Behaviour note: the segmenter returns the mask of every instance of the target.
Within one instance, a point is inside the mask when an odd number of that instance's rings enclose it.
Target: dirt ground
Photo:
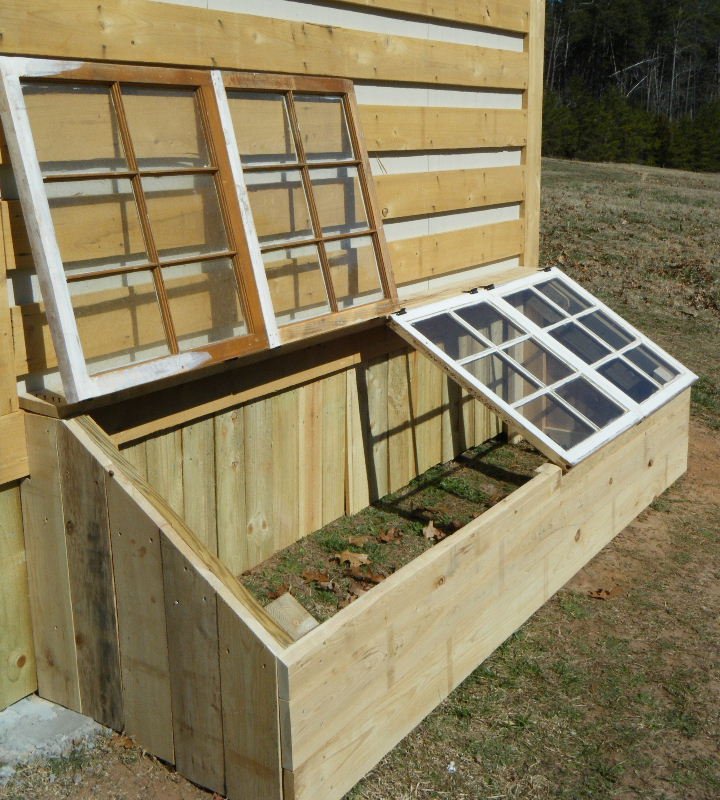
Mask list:
[[[689,472],[637,519],[494,654],[348,794],[346,800],[409,800],[413,798],[472,800],[510,798],[716,800],[720,795],[720,396],[720,176],[700,176],[645,168],[547,161],[544,168],[543,262],[560,264],[702,376],[694,391]],[[23,768],[0,794],[1,800],[148,800],[207,800],[213,796],[192,785],[118,735],[93,750]]]

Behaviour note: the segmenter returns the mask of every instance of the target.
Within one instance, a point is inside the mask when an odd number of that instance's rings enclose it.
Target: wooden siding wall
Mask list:
[[[269,557],[273,553],[346,513],[355,513],[376,499],[404,486],[419,473],[499,433],[499,419],[462,391],[425,357],[396,344],[396,350],[317,377],[257,399],[231,407],[127,445],[122,452],[204,542],[236,575]]]
[[[58,5],[52,0],[5,0],[0,8],[0,52],[36,56],[306,73],[347,77],[354,80],[400,296],[425,295],[451,286],[465,290],[489,281],[482,268],[491,265],[537,264],[543,0],[491,0],[482,4],[415,0],[372,0],[309,3],[292,0],[195,0],[178,4],[140,0],[109,0],[98,6],[75,0]],[[6,167],[0,209],[11,291],[16,375],[37,387],[41,375],[55,370],[56,361],[41,302],[32,275],[33,267],[23,223]],[[117,309],[109,331],[120,351],[136,308]],[[108,350],[107,336],[93,337]]]

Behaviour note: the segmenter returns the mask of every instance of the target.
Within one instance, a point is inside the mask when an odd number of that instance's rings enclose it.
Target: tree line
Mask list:
[[[720,171],[720,0],[547,0],[545,42],[545,94],[543,149],[546,155],[597,161],[621,161],[697,170]]]

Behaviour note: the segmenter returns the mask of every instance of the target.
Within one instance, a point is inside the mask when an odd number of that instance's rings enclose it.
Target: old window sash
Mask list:
[[[669,401],[697,380],[694,374],[561,271],[555,268],[495,288],[462,295],[391,316],[391,325],[402,337],[436,361],[445,371],[518,429],[549,458],[566,466],[576,464]]]
[[[256,283],[215,96],[215,89],[210,72],[8,58],[0,59],[0,109],[57,357],[66,400],[72,402],[112,392],[268,347],[268,339]],[[93,160],[76,156],[71,167],[41,164],[24,92],[99,92],[107,106],[108,123],[113,129],[117,157],[111,167],[98,169]],[[74,288],[109,287],[115,278],[125,296],[143,296],[153,318],[154,346],[126,356],[137,362],[92,374],[84,347],[93,346],[88,336],[82,341],[73,300]],[[120,252],[107,259],[84,258],[70,269],[61,247],[51,205],[65,208],[64,222],[71,220],[73,202],[90,207],[93,197],[104,197],[123,206],[115,212],[129,220],[123,232],[135,234],[137,254]],[[143,94],[148,92],[172,98],[175,91],[192,109],[190,118],[202,156],[188,161],[184,154],[167,158],[149,132],[139,153],[136,139],[143,139]],[[194,332],[192,317],[200,303],[192,297],[194,272],[216,289],[210,316],[212,322],[221,307],[222,325],[219,333],[212,324]],[[195,246],[177,247],[172,232],[164,231],[158,240],[173,195],[187,206],[179,212],[180,224],[201,235]],[[134,124],[128,121],[131,96],[136,107]],[[100,323],[94,337],[112,336]],[[193,338],[208,339],[196,346]]]
[[[359,127],[356,100],[352,83],[342,79],[222,72],[227,101],[222,113],[229,119],[228,143],[242,202],[252,209],[253,250],[266,272],[278,339],[282,342],[293,341],[324,329],[334,330],[353,323],[386,315],[396,307],[397,296],[368,158]]]

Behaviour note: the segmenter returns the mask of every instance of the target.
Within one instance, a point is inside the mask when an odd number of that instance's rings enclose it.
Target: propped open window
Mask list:
[[[574,465],[689,386],[697,377],[557,268],[495,288],[464,295],[392,316],[392,325],[404,338],[436,360],[450,375],[525,434],[550,459]]]
[[[0,57],[0,108],[66,400],[72,402],[130,387],[385,314],[394,307],[395,293],[365,151],[360,140],[352,83],[340,80],[258,76],[210,71],[50,61]]]

